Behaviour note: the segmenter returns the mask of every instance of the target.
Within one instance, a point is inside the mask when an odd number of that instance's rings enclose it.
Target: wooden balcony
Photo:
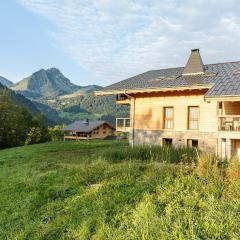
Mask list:
[[[240,115],[227,115],[223,116],[219,116],[219,131],[225,131],[240,132]]]
[[[116,118],[116,131],[119,132],[129,132],[130,130],[130,118]]]
[[[75,136],[64,136],[64,140],[80,140],[91,139],[89,137],[85,137]]]

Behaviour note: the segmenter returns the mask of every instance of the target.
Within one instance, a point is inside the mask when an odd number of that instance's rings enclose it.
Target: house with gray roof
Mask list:
[[[115,129],[112,125],[105,121],[101,120],[93,120],[85,119],[87,120],[77,121],[69,125],[62,129],[64,133],[64,140],[77,140],[96,139],[104,139],[107,137],[112,135]]]
[[[176,146],[184,146],[197,147],[202,150],[214,153],[224,158],[229,158],[234,155],[240,156],[240,61],[210,64],[204,64],[199,49],[192,49],[188,61],[184,67],[180,67],[156,70],[152,70],[113,84],[95,92],[96,95],[117,95],[117,104],[129,104],[131,109],[130,118],[130,142],[132,145],[141,144],[172,144]]]

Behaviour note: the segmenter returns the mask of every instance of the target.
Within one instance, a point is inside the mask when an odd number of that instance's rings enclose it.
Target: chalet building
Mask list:
[[[234,155],[240,156],[240,61],[236,62],[231,62],[211,64],[204,64],[200,55],[199,49],[193,49],[187,62],[185,67],[181,67],[149,71],[106,87],[100,91],[95,92],[96,95],[117,95],[117,104],[130,104],[130,141],[132,145],[139,144],[173,144],[177,146],[185,145],[197,147],[202,150],[214,153],[224,158],[229,158]]]
[[[77,121],[69,125],[63,129],[64,133],[64,140],[77,140],[96,139],[103,139],[107,137],[112,135],[115,129],[115,128],[105,121],[91,121],[87,119],[83,121]]]

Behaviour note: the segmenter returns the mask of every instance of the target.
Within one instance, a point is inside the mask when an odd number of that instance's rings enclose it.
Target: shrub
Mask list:
[[[62,130],[64,126],[65,125],[57,125],[52,128],[49,128],[49,132],[51,139],[51,141],[62,141],[64,136],[64,134]]]
[[[220,165],[219,167],[219,162],[215,155],[203,153],[204,154],[201,154],[198,160],[198,165],[197,163],[196,171],[199,176],[212,176],[219,177],[221,174]]]
[[[29,132],[26,139],[25,144],[26,145],[34,144],[35,143],[39,143],[41,139],[41,129],[38,127],[32,127]]]

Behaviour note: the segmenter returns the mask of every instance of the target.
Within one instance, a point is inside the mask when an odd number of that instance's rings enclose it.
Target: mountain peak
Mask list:
[[[46,69],[41,69],[38,71],[29,76],[30,77],[25,78],[18,83],[12,86],[13,90],[21,92],[24,95],[31,98],[37,98],[54,97],[74,92],[80,89],[80,87],[74,84],[60,72],[60,70],[56,68],[52,68],[45,70]]]
[[[52,67],[53,68],[49,68],[45,71],[52,72],[56,72],[61,73],[61,72],[58,68]]]

